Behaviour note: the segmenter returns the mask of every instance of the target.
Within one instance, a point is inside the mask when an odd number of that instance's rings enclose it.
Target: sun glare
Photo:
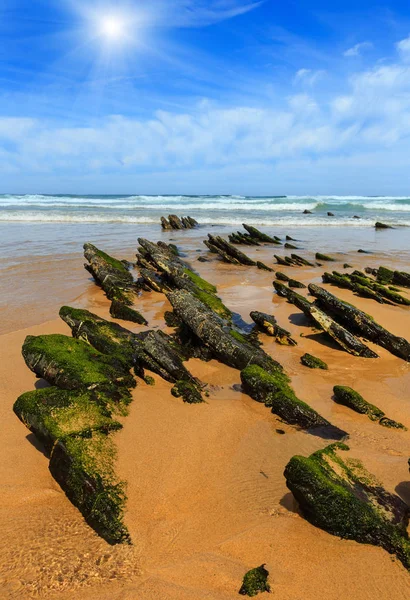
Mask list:
[[[112,16],[108,16],[102,18],[99,25],[100,34],[106,38],[113,41],[122,39],[126,34],[126,26],[125,21],[118,17]]]

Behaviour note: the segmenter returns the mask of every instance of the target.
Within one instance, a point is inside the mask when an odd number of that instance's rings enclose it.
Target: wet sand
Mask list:
[[[171,385],[157,377],[154,388],[140,382],[123,429],[115,437],[118,449],[117,473],[128,482],[126,520],[134,545],[110,547],[89,528],[50,475],[41,446],[12,413],[12,405],[19,394],[42,384],[25,366],[20,350],[26,334],[70,332],[60,319],[46,322],[34,306],[29,318],[37,324],[21,330],[17,323],[26,324],[23,307],[8,323],[0,344],[1,418],[1,486],[0,597],[15,599],[36,598],[92,600],[229,600],[235,598],[246,570],[266,562],[274,595],[285,600],[327,600],[353,598],[404,599],[410,596],[410,576],[401,564],[382,549],[338,539],[311,525],[298,514],[295,502],[286,487],[282,471],[293,454],[307,455],[327,444],[326,440],[283,424],[268,409],[239,391],[240,372],[215,362],[188,361],[191,372],[213,387],[206,404],[190,406],[170,395]],[[299,344],[295,347],[280,346],[263,334],[260,338],[266,351],[283,365],[298,396],[350,435],[350,455],[363,461],[389,491],[395,492],[410,504],[410,478],[407,461],[410,456],[410,432],[389,430],[331,401],[333,385],[350,385],[410,430],[410,365],[370,343],[380,356],[379,360],[356,358],[329,344],[323,335],[314,334],[299,311],[272,292],[274,274],[218,262],[198,263],[197,238],[179,236],[177,241],[186,251],[188,260],[203,277],[216,284],[222,300],[248,323],[250,309],[274,313],[280,325],[288,329]],[[63,262],[70,270],[69,286],[60,267],[44,257],[42,277],[48,276],[48,291],[44,293],[49,315],[56,318],[62,302],[84,307],[107,318],[109,302],[83,271],[81,256],[66,256]],[[410,308],[382,305],[356,297],[349,291],[325,286],[370,314],[392,332],[410,339]],[[409,256],[401,253],[388,260],[385,254],[360,255],[350,251],[329,267],[339,269],[345,261],[356,267],[396,264],[408,270]],[[144,293],[137,306],[152,326],[166,329],[162,315],[169,307],[164,295]],[[320,283],[324,268],[277,268],[302,281]],[[308,351],[329,363],[329,372],[310,370],[300,364],[300,356]],[[273,249],[267,247],[245,251],[272,266]],[[127,244],[120,256],[131,260],[136,247]],[[54,294],[54,290],[66,290],[66,298]],[[142,327],[124,323],[138,332]],[[301,255],[310,256],[308,245]],[[280,247],[273,252],[284,254]]]

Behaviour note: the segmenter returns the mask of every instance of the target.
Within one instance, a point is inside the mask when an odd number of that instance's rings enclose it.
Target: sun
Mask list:
[[[119,40],[126,35],[126,25],[125,20],[117,16],[106,16],[101,18],[99,25],[99,29],[100,35],[109,40],[114,41]]]

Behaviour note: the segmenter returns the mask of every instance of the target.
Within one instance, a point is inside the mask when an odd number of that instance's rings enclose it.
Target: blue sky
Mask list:
[[[0,193],[110,193],[335,194],[410,194],[410,5],[406,2],[301,1],[205,0],[0,0]]]

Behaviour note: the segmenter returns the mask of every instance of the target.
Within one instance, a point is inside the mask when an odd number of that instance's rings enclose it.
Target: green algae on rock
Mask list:
[[[328,255],[317,252],[315,255],[316,260],[321,261],[335,262],[333,261],[337,260]]]
[[[110,307],[110,315],[114,318],[132,322],[143,325],[148,325],[148,323],[141,313],[136,310],[117,300],[113,300]]]
[[[245,574],[242,585],[238,594],[246,596],[253,597],[260,593],[265,592],[270,592],[271,590],[270,586],[268,582],[269,573],[264,564],[256,568],[252,569]]]
[[[52,449],[57,440],[70,436],[89,437],[96,431],[106,434],[121,428],[121,424],[112,418],[111,407],[111,399],[96,390],[88,391],[74,391],[62,390],[56,387],[50,387],[24,393],[18,398],[13,407],[14,412],[23,423],[41,440],[48,451]]]
[[[344,405],[361,414],[366,414],[371,420],[380,422],[379,424],[389,428],[406,429],[404,425],[386,417],[384,412],[374,405],[368,402],[357,392],[350,387],[337,385],[333,387],[334,397],[334,401]]]
[[[243,390],[247,393],[255,400],[263,403],[284,421],[289,424],[305,428],[330,427],[338,439],[343,438],[346,434],[333,426],[306,403],[298,399],[294,391],[289,384],[289,378],[283,373],[269,373],[257,365],[250,365],[241,371],[241,378]]]
[[[108,386],[113,384],[128,387],[135,387],[135,381],[128,371],[123,361],[116,356],[112,357],[103,354],[83,341],[59,334],[50,334],[52,335],[27,336],[23,345],[22,353],[28,367],[35,373],[50,383],[64,389],[74,390]]]
[[[310,354],[306,353],[301,357],[301,362],[303,365],[312,369],[317,369],[328,370],[328,365],[322,360]]]
[[[341,458],[339,453],[350,449],[343,444],[333,444],[323,450],[316,452],[309,457],[294,456],[287,465],[284,473],[287,485],[298,502],[302,512],[309,522],[336,536],[382,547],[390,553],[396,555],[406,568],[410,570],[410,542],[407,530],[410,509],[399,497],[386,491],[357,461]]]
[[[178,398],[182,397],[183,401],[187,403],[192,404],[202,403],[203,399],[201,394],[197,386],[190,382],[181,380],[177,381],[173,388],[171,389],[171,393],[174,397]]]
[[[102,288],[110,300],[118,300],[127,305],[132,305],[136,288],[133,277],[124,264],[124,263],[112,257],[99,249],[90,243],[84,244],[84,255],[88,262],[84,267],[89,271],[96,281]]]
[[[354,334],[358,334],[371,341],[383,347],[393,354],[407,361],[410,361],[410,343],[403,338],[394,335],[375,322],[373,318],[354,306],[341,300],[324,289],[314,284],[308,286],[309,291],[316,299],[316,304],[324,311],[346,327],[350,331]]]
[[[50,460],[50,471],[71,501],[80,511],[89,525],[110,544],[124,543],[130,543],[130,537],[128,531],[123,522],[124,509],[126,500],[125,483],[117,480],[114,470],[116,450],[111,436],[98,432],[93,432],[92,437],[66,437],[58,441],[53,448]]]

